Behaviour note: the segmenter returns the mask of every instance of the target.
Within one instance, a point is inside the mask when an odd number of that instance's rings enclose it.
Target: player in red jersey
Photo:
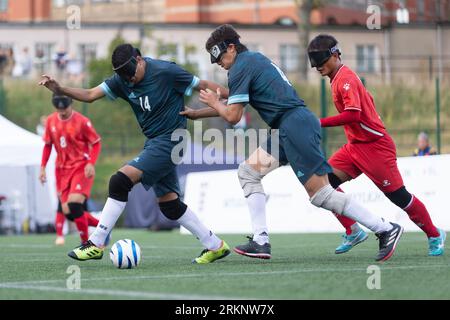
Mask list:
[[[66,96],[53,95],[52,102],[57,111],[47,117],[45,132],[43,137],[45,144],[43,151],[39,180],[43,183],[47,182],[45,168],[54,145],[57,153],[56,168],[55,172],[58,196],[62,208],[58,208],[56,219],[57,238],[54,244],[61,245],[65,243],[62,231],[62,227],[66,218],[74,222],[79,232],[82,243],[88,241],[88,226],[97,226],[98,220],[85,210],[84,202],[90,195],[91,188],[94,180],[95,170],[94,166],[101,149],[100,137],[96,132],[89,119],[72,109],[72,99]]]
[[[343,126],[348,142],[337,151],[328,162],[333,168],[333,173],[329,174],[330,183],[335,189],[344,182],[355,178],[362,173],[366,174],[391,201],[406,212],[411,220],[427,234],[429,245],[429,256],[443,255],[446,233],[435,227],[425,206],[419,199],[407,191],[397,166],[396,155],[396,146],[386,129],[378,114],[372,97],[356,74],[341,62],[337,39],[329,35],[319,35],[312,40],[307,48],[311,64],[323,76],[329,76],[331,83],[333,101],[339,114],[335,116],[320,119],[322,127]],[[355,245],[365,240],[367,236],[355,221],[340,215],[335,215],[346,229],[343,244],[336,249],[336,253],[347,252]]]

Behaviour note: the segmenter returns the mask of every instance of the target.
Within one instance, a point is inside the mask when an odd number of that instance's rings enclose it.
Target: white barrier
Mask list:
[[[244,196],[238,181],[236,170],[191,173],[187,176],[185,201],[206,225],[217,233],[251,233],[251,227],[249,214]],[[263,179],[263,185],[268,196],[267,207],[267,222],[271,233],[331,232],[342,232],[343,228],[332,214],[323,209],[319,209],[311,205],[305,191],[288,165],[277,169]],[[420,199],[427,207],[436,226],[450,231],[450,211],[447,207],[450,201],[450,188],[447,184],[450,180],[450,155],[399,158],[398,163],[406,188]],[[353,181],[344,184],[342,188],[361,202],[374,213],[404,226],[407,231],[419,231],[418,227],[410,221],[406,213],[391,203],[364,174]],[[188,232],[182,229],[182,233]]]

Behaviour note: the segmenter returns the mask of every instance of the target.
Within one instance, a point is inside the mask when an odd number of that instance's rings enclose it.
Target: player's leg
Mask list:
[[[395,144],[390,136],[384,136],[384,137],[370,144],[362,144],[353,146],[352,152],[358,160],[358,164],[362,170],[392,202],[407,213],[409,217],[427,236],[429,240],[429,255],[443,255],[445,238],[445,232],[436,228],[425,205],[415,196],[407,191],[404,185],[403,180],[397,165]]]
[[[428,238],[429,246],[428,252],[430,256],[438,256],[444,254],[444,249],[446,237],[446,232],[435,227],[429,214],[424,204],[414,195],[408,192],[406,188],[403,185],[402,187],[392,192],[386,193],[385,194],[391,201],[406,212],[411,220],[420,228],[424,231]]]
[[[246,244],[235,246],[234,251],[239,254],[254,258],[271,259],[271,248],[269,240],[269,234],[266,219],[266,205],[267,197],[265,193],[261,182],[263,177],[280,166],[280,162],[268,152],[262,147],[257,148],[246,161],[240,164],[238,171],[238,176],[249,210],[251,219],[253,235]],[[273,141],[271,137],[267,142],[268,146]]]
[[[310,198],[311,203],[316,206],[348,217],[358,222],[372,231],[375,232],[380,240],[380,246],[379,251],[376,257],[376,261],[385,261],[391,257],[396,247],[398,241],[403,231],[402,227],[396,224],[389,223],[380,217],[373,214],[361,205],[349,195],[336,191],[329,183],[328,178],[328,173],[332,172],[332,169],[325,159],[320,147],[321,136],[319,123],[314,115],[307,108],[303,108],[292,114],[280,125],[280,138],[288,160],[292,168],[300,181],[304,186]]]
[[[56,236],[57,235],[55,242],[55,245],[64,245],[65,243],[64,235],[63,233],[63,229],[66,218],[63,212],[61,201],[60,201],[58,197],[58,204],[56,216],[55,221]]]
[[[69,213],[67,205],[64,212],[61,199],[64,191],[63,189],[63,185],[65,190],[67,187],[66,181],[63,181],[64,176],[61,169],[55,169],[56,188],[58,197],[58,203],[57,212],[55,220],[55,224],[56,232],[57,236],[55,241],[55,245],[64,245],[65,241],[64,237],[63,232],[64,223],[66,219],[66,214]]]
[[[87,219],[84,213],[83,203],[85,199],[84,195],[80,193],[70,193],[66,202],[69,209],[69,214],[66,216],[68,220],[73,221],[75,224],[79,233],[82,244],[86,243],[88,239],[88,224]]]
[[[180,190],[175,166],[168,174],[153,185],[154,190],[157,197],[160,209],[164,216],[171,220],[177,221],[182,226],[188,230],[198,239],[205,249],[201,253],[197,258],[193,259],[192,263],[197,263],[202,264],[214,262],[215,260],[223,258],[230,253],[230,248],[225,242],[218,237],[198,219],[197,215],[179,198]],[[144,174],[143,183],[145,183],[147,178]]]
[[[84,213],[86,217],[88,222],[88,226],[92,227],[96,227],[98,224],[99,220],[92,215],[89,211],[87,205],[88,198],[86,198],[83,204],[84,212]]]
[[[62,205],[63,212],[68,220],[74,222],[76,226],[79,233],[81,242],[83,243],[87,241],[88,234],[87,229],[87,222],[84,216],[82,206],[80,211],[80,206],[84,199],[83,195],[78,193],[79,185],[76,178],[80,171],[76,169],[74,170],[70,170],[60,171],[58,176],[60,179],[59,185],[64,187],[59,192],[59,198]],[[78,202],[78,205],[75,203]]]
[[[136,183],[140,181],[143,173],[141,170],[130,165],[124,165],[118,172],[111,176],[109,183],[109,195],[102,211],[99,222],[95,230],[89,238],[88,243],[84,246],[76,248],[68,254],[71,257],[78,260],[101,259],[103,255],[103,251],[109,235],[125,207],[128,200],[128,194]]]
[[[82,164],[76,169],[71,174],[69,194],[67,202],[69,207],[70,213],[67,217],[73,221],[74,221],[80,233],[81,238],[83,243],[87,242],[89,236],[88,232],[89,220],[87,215],[85,212],[85,208],[84,204],[86,200],[90,195],[91,189],[94,181],[94,177],[87,178],[84,171],[84,165]]]
[[[327,175],[330,183],[333,188],[340,192],[344,192],[339,186],[343,183],[359,176],[361,172],[354,164],[347,150],[347,145],[343,145],[329,160],[329,164],[333,167],[333,171]],[[343,239],[341,244],[335,249],[335,253],[339,254],[347,252],[355,246],[368,238],[367,234],[354,220],[342,215],[333,212],[334,215],[344,227],[346,231],[342,237]]]

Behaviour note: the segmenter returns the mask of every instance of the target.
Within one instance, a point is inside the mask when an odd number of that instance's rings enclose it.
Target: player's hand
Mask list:
[[[179,114],[187,117],[189,119],[194,120],[198,119],[196,110],[193,109],[187,106],[185,106],[183,112],[182,110]]]
[[[54,93],[58,93],[59,92],[61,87],[60,86],[58,82],[54,79],[47,75],[42,75],[42,78],[40,82],[39,83],[40,86],[44,86]]]
[[[217,90],[215,94],[211,89],[202,90],[200,91],[200,95],[199,100],[203,103],[204,103],[213,108],[220,100],[220,94],[221,96],[220,88],[217,88]]]
[[[91,178],[95,176],[95,168],[93,164],[92,163],[88,163],[85,167],[84,172],[85,170],[85,177],[87,178]]]
[[[46,173],[45,168],[41,167],[39,177],[39,181],[40,179],[41,184],[45,184],[47,181]]]

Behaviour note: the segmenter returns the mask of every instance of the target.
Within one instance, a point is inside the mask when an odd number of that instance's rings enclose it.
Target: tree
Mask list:
[[[307,49],[309,42],[311,26],[310,18],[312,10],[318,8],[322,6],[326,3],[326,0],[295,0],[297,8],[298,19],[299,21],[297,25],[298,32],[299,46],[299,65],[298,82],[307,81],[308,77],[308,64]]]
[[[108,55],[104,58],[91,60],[88,66],[89,74],[89,83],[90,87],[94,87],[103,82],[106,78],[110,77],[113,73],[111,62],[111,57],[114,50],[117,46],[126,43],[125,39],[122,36],[120,31],[116,36],[111,42],[108,47]],[[140,47],[139,43],[130,43],[134,46],[139,48]]]

